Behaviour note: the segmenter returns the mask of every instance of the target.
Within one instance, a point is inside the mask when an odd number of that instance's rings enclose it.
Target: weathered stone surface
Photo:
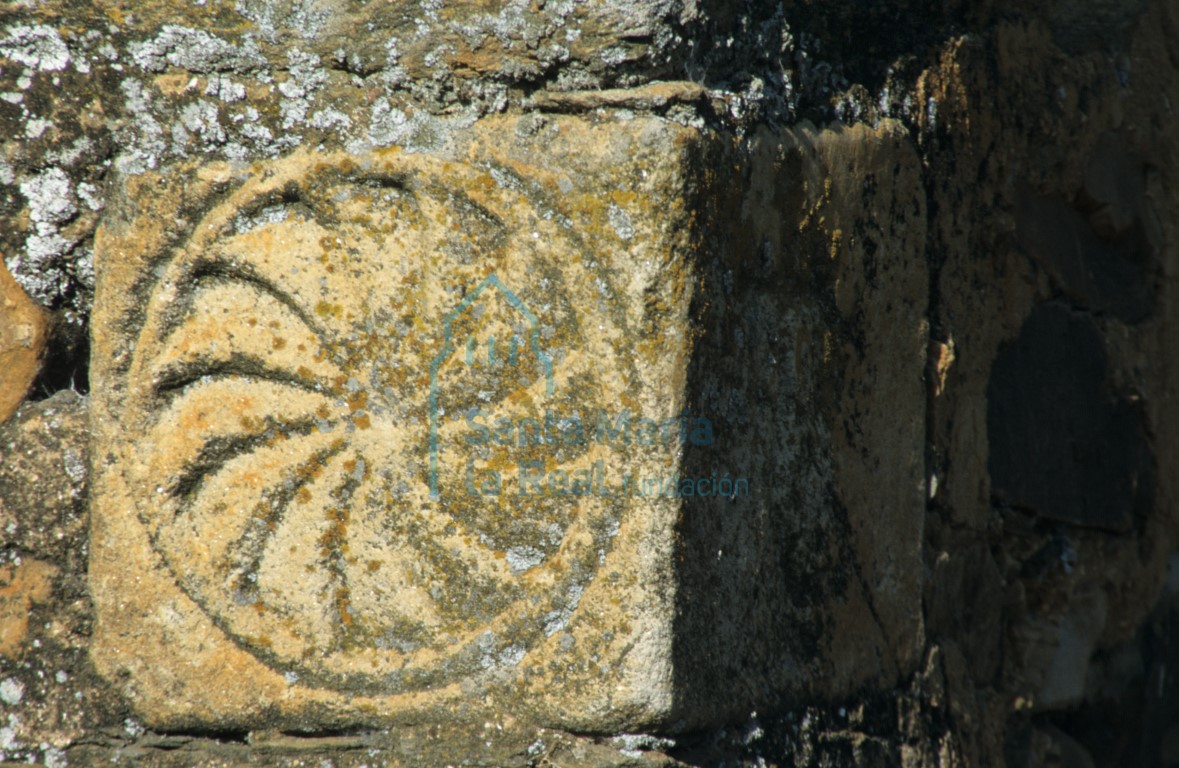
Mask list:
[[[0,427],[0,751],[2,759],[60,761],[66,748],[94,728],[119,718],[123,706],[89,664],[87,652],[92,618],[86,578],[87,516],[86,399],[66,390],[44,401],[24,403],[11,420]]]
[[[4,265],[0,260],[0,423],[6,421],[21,403],[38,372],[47,337],[47,319],[44,312],[34,304],[14,280]]]
[[[58,570],[53,564],[35,559],[0,567],[0,656],[14,658],[24,650],[24,645],[28,632],[29,613],[34,604],[44,603],[49,597],[52,580]]]
[[[684,129],[654,120],[615,125],[613,132],[564,121],[541,129],[552,167],[529,167],[489,146],[513,123],[489,124],[461,163],[412,154],[297,156],[236,178],[229,165],[199,168],[183,199],[159,191],[170,177],[143,176],[129,182],[123,216],[108,225],[98,253],[104,264],[95,327],[96,379],[104,394],[93,413],[101,471],[96,492],[91,583],[101,616],[93,652],[98,665],[113,678],[130,673],[129,694],[150,721],[173,725],[285,723],[305,727],[403,719],[441,708],[460,720],[478,716],[491,702],[583,728],[661,721],[672,708],[668,658],[674,499],[636,500],[629,478],[674,470],[685,355],[687,212],[681,199]],[[560,162],[571,130],[600,151]]]
[[[738,191],[718,213],[717,258],[706,260],[701,335],[688,379],[695,409],[713,415],[724,439],[713,446],[688,447],[684,463],[695,476],[739,467],[755,490],[747,499],[705,499],[686,506],[681,529],[687,561],[682,567],[677,659],[687,699],[705,700],[727,680],[741,679],[737,696],[755,711],[784,691],[791,697],[838,695],[867,680],[894,680],[915,664],[924,638],[918,595],[924,508],[922,446],[924,412],[920,375],[925,363],[925,272],[919,170],[910,143],[895,124],[874,131],[863,127],[839,131],[762,132],[750,143],[747,165],[734,183]],[[757,675],[749,675],[746,659],[760,659]]]
[[[924,272],[915,155],[899,130],[761,134],[738,177],[689,183],[696,164],[734,151],[713,137],[663,120],[529,116],[480,123],[447,154],[301,155],[244,172],[216,164],[130,178],[100,238],[92,420],[98,464],[91,578],[100,616],[93,657],[151,723],[174,727],[324,727],[513,710],[540,722],[596,730],[709,723],[791,697],[895,679],[914,663],[922,642],[919,595]],[[890,425],[895,413],[854,383],[869,375],[882,388],[912,389],[905,430]],[[867,177],[876,192],[865,202],[858,189]]]
[[[70,391],[63,391],[46,400],[24,403],[9,423],[0,427],[0,529],[5,547],[17,549],[38,558],[64,563],[80,556],[75,545],[84,541],[87,533],[86,502],[88,483],[86,419],[88,400]]]

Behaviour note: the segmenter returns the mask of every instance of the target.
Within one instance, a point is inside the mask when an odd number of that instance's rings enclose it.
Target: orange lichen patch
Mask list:
[[[237,482],[243,486],[254,488],[259,488],[265,486],[266,480],[262,473],[255,471],[251,471],[242,474]]]
[[[296,479],[304,482],[308,482],[322,474],[323,470],[323,466],[321,462],[312,460],[296,468],[295,473]]]
[[[273,349],[278,350],[283,349],[286,345],[286,340],[281,337],[276,336],[272,338],[271,345]]]
[[[300,487],[295,496],[296,503],[305,504],[310,502],[311,498],[311,492],[305,487]]]
[[[350,412],[354,413],[367,406],[367,392],[363,391],[358,391],[348,398],[347,402]]]
[[[51,594],[52,581],[58,572],[57,567],[49,563],[26,558],[20,565],[0,566],[0,657],[11,659],[18,658],[24,650],[22,646],[27,636],[29,621],[29,611],[33,604],[45,602]]]
[[[613,190],[610,194],[612,201],[616,204],[622,206],[635,204],[638,200],[638,195],[634,192],[622,190]]]
[[[200,410],[194,413],[187,413],[180,418],[178,426],[183,430],[192,432],[203,431],[209,421],[208,411]]]
[[[334,304],[321,300],[315,305],[315,311],[318,316],[325,319],[330,318],[339,318],[343,312],[343,306],[340,304]]]
[[[366,565],[368,572],[374,572],[380,569],[383,565],[383,561],[374,559],[368,561]]]
[[[263,501],[256,505],[253,511],[254,516],[263,519],[273,517],[275,511],[269,502]]]
[[[371,419],[366,413],[353,418],[353,422],[357,428],[364,430],[371,428]]]
[[[350,596],[347,588],[338,588],[335,593],[335,603],[338,616],[340,621],[346,628],[350,628],[355,623],[352,614]]]

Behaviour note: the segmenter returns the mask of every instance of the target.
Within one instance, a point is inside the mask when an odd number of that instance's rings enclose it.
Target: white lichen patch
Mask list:
[[[278,89],[283,98],[280,109],[283,118],[282,129],[289,129],[305,122],[311,106],[311,98],[323,85],[327,79],[327,74],[321,66],[320,58],[314,54],[304,52],[297,49],[288,52],[289,70],[288,78],[279,84]]]
[[[30,208],[29,215],[38,235],[47,236],[53,233],[57,226],[71,219],[77,211],[73,201],[72,183],[68,175],[60,168],[52,167],[21,183],[20,190],[27,200]]]
[[[673,739],[654,736],[647,734],[623,734],[613,738],[612,742],[619,750],[624,755],[631,758],[640,758],[643,751],[668,749],[674,747],[676,743]]]
[[[330,17],[330,12],[314,0],[239,0],[235,5],[235,10],[254,24],[257,31],[267,41],[275,41],[282,29],[295,30],[301,37],[308,39],[316,37],[323,29]]]
[[[44,765],[48,768],[65,768],[68,764],[66,754],[63,750],[45,745],[43,746],[44,758]]]
[[[22,701],[24,693],[24,684],[13,678],[7,678],[0,682],[0,700],[11,706],[16,706]]]
[[[62,71],[70,62],[70,52],[65,42],[57,31],[45,25],[16,25],[7,27],[8,36],[0,40],[0,56],[19,63],[33,70],[44,71]]]
[[[316,111],[311,117],[309,123],[311,127],[324,130],[335,129],[345,129],[350,127],[352,122],[349,116],[338,110],[330,108]]]
[[[247,39],[239,46],[203,31],[176,25],[165,25],[155,38],[129,45],[128,50],[136,64],[142,69],[149,72],[163,72],[169,65],[197,73],[230,72],[242,72],[263,68],[267,63],[253,40]]]
[[[97,212],[102,210],[104,206],[104,201],[101,192],[97,186],[88,182],[79,183],[77,190],[78,196],[85,205],[92,211]]]
[[[85,154],[93,149],[94,145],[90,137],[83,135],[67,146],[62,146],[46,153],[46,159],[50,162],[57,165],[74,166],[80,162]]]
[[[40,118],[32,118],[26,123],[25,134],[26,138],[31,139],[36,139],[41,137],[53,125],[50,121]]]
[[[19,722],[15,716],[9,715],[9,724],[0,728],[0,756],[3,756],[5,752],[19,749],[23,746],[17,737],[17,732],[16,728]]]
[[[608,219],[610,224],[620,239],[624,240],[630,240],[635,235],[635,230],[629,214],[617,205],[611,204],[608,210]]]
[[[372,107],[368,136],[370,143],[375,147],[384,147],[403,142],[410,130],[407,117],[404,112],[399,109],[392,107],[388,99],[380,98]]]
[[[33,300],[48,306],[65,305],[67,320],[79,323],[88,308],[88,297],[93,288],[93,272],[88,249],[79,247],[76,237],[64,235],[64,228],[73,222],[79,213],[72,179],[63,168],[53,166],[39,173],[22,179],[19,184],[19,191],[26,200],[31,232],[26,237],[23,249],[10,256],[8,265],[15,279]]]
[[[134,116],[134,120],[123,142],[125,148],[123,154],[116,160],[116,168],[121,172],[134,175],[156,168],[166,147],[162,128],[157,120],[153,117],[151,97],[144,88],[141,82],[133,78],[125,78],[120,85],[126,99],[124,107],[127,114]]]
[[[215,74],[209,77],[204,93],[209,96],[214,96],[224,102],[230,103],[243,100],[246,96],[246,89],[244,85],[234,81],[231,77],[221,74]]]
[[[180,121],[173,126],[173,142],[178,145],[174,150],[177,154],[182,154],[184,145],[188,144],[190,135],[195,136],[201,149],[206,150],[224,144],[228,138],[226,132],[220,124],[218,108],[215,104],[202,100],[185,106],[181,112]]]
[[[512,547],[506,551],[506,560],[513,574],[519,574],[531,569],[543,562],[545,558],[545,553],[538,549],[527,545]]]

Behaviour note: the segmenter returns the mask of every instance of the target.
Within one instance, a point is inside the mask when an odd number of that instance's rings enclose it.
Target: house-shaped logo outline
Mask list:
[[[539,342],[539,320],[515,293],[505,286],[495,274],[491,273],[486,277],[470,292],[444,317],[443,332],[443,348],[430,363],[429,406],[429,467],[430,499],[435,500],[439,499],[438,476],[438,456],[439,452],[438,437],[439,428],[438,399],[438,375],[443,365],[455,350],[452,331],[454,321],[461,315],[490,287],[497,289],[510,305],[524,316],[528,324],[528,343],[543,366],[546,384],[546,395],[552,395],[554,388],[554,378],[552,360],[541,348]]]

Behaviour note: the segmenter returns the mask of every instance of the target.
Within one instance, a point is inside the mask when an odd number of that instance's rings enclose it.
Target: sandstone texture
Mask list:
[[[1179,10],[1166,0],[898,3],[343,0],[204,0],[192,2],[0,2],[0,521],[0,761],[62,765],[1076,766],[1179,765],[1179,569],[1176,249],[1179,196],[1174,108],[1179,102]]]
[[[28,297],[8,272],[7,268],[0,264],[0,424],[8,419],[24,399],[39,370],[48,335],[46,313]]]
[[[484,717],[487,704],[584,729],[615,730],[665,721],[671,711],[669,606],[675,499],[644,497],[635,479],[673,474],[681,445],[682,361],[687,358],[687,226],[679,158],[687,143],[683,128],[658,121],[629,121],[611,136],[611,127],[549,120],[515,158],[490,143],[519,126],[496,119],[473,136],[465,163],[393,152],[368,156],[307,154],[234,175],[229,165],[179,169],[188,185],[157,174],[135,176],[118,207],[135,218],[107,222],[99,236],[94,382],[104,396],[91,410],[96,455],[105,457],[95,490],[91,578],[99,616],[94,658],[111,678],[130,673],[130,696],[153,725],[243,727],[271,724],[308,729],[413,717]],[[603,150],[559,161],[582,144]],[[523,164],[527,157],[552,159],[538,167]]]
[[[65,750],[109,722],[118,722],[124,709],[109,687],[94,671],[87,656],[93,618],[86,573],[88,522],[86,502],[88,492],[86,398],[65,390],[46,400],[25,403],[0,430],[0,606],[0,705],[3,718],[0,734],[6,759],[50,761],[64,759]]]

